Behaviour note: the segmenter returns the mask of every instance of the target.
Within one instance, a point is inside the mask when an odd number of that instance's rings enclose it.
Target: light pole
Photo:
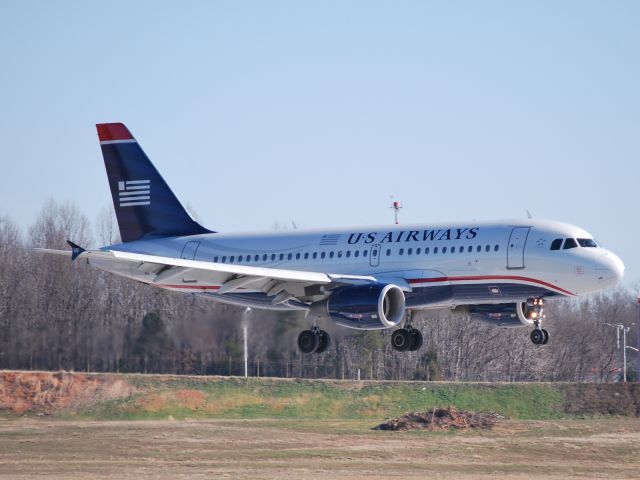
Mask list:
[[[627,347],[626,342],[626,335],[630,328],[631,327],[626,327],[622,324],[617,324],[603,323],[616,329],[617,339],[617,349],[620,349],[620,333],[622,330],[623,344],[623,382],[627,382],[627,361],[626,352],[627,348],[629,348],[637,351],[637,349],[633,347]]]
[[[248,325],[247,327],[248,319],[248,315],[252,308],[248,307],[245,310],[243,330],[244,350],[244,377],[247,378],[248,376]]]

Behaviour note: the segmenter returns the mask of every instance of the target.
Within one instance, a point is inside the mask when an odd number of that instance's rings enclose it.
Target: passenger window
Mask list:
[[[481,252],[481,247],[482,246],[478,245],[476,250],[478,254],[479,253]]]
[[[287,257],[288,260],[292,260],[293,256],[292,253],[289,253]]]
[[[282,252],[279,256],[279,260],[282,261],[284,259],[284,255]]]
[[[337,257],[340,258],[342,258],[342,251],[338,251],[337,253]]]
[[[425,250],[425,255],[428,255],[430,251],[429,247],[426,247]]]
[[[348,259],[351,255],[351,251],[346,251],[345,255]]]
[[[238,262],[242,262],[243,258],[243,257],[241,254],[238,258]]]
[[[563,249],[567,249],[576,248],[578,245],[575,239],[573,238],[567,238],[565,241],[563,248]]]
[[[363,254],[362,255],[363,257],[367,257],[368,256],[368,252],[367,250],[363,250]]]
[[[412,248],[408,248],[407,253],[409,255],[413,254],[412,253]]]
[[[438,253],[438,247],[434,247],[433,253],[436,254]]]
[[[455,247],[451,247],[451,251],[450,252],[451,254],[455,254],[456,250]]]
[[[219,257],[217,256],[215,257],[214,258],[214,262],[216,262],[216,263],[219,261]]]
[[[421,251],[421,248],[420,247],[416,249],[416,255],[420,255]]]
[[[468,253],[471,253],[473,251],[473,247],[471,246],[469,246],[468,249]]]
[[[486,245],[485,248],[485,252],[489,252],[490,250],[490,245]]]
[[[446,246],[442,248],[442,253],[445,254],[446,254],[447,250],[447,247]]]
[[[326,255],[326,252],[322,251],[324,252],[321,252],[321,259],[324,259]]]
[[[234,263],[235,256],[231,256],[229,261],[231,262],[229,263]]]
[[[312,258],[315,259],[317,259],[317,252],[313,252]]]
[[[304,258],[306,261],[309,257],[309,252],[305,252],[304,254]]]
[[[300,252],[299,254],[298,252],[296,255],[296,260],[300,260],[301,256]]]
[[[222,263],[226,263],[226,256],[223,256],[222,259]]]
[[[499,251],[499,246],[497,243],[494,247],[494,251],[497,252]]]
[[[391,254],[391,249],[387,249],[386,252],[386,256],[390,256]]]
[[[334,257],[334,253],[335,252],[331,251],[329,253],[329,258],[333,258]]]
[[[563,241],[560,237],[559,239],[555,239],[552,241],[550,249],[553,250],[558,250],[561,248],[562,242]]]
[[[459,248],[459,253],[463,253],[464,252],[464,248],[465,247],[461,246]]]
[[[263,254],[263,261],[267,261],[267,254]]]
[[[354,257],[357,257],[355,258],[359,257],[359,252],[360,254],[359,250],[356,250],[354,253]]]
[[[402,248],[400,249],[399,250],[399,255],[403,255],[404,253],[404,249]]]

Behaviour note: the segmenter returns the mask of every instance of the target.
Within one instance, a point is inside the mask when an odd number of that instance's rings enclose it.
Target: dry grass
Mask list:
[[[103,478],[133,479],[146,478],[256,478],[260,479],[305,478],[313,479],[416,478],[478,479],[499,477],[508,479],[637,478],[640,463],[640,419],[616,419],[503,422],[491,432],[441,433],[371,431],[372,422],[359,420],[278,420],[126,421],[69,421],[23,418],[0,421],[0,478],[22,479],[40,477],[67,479]],[[190,395],[185,394],[186,401],[192,402]]]

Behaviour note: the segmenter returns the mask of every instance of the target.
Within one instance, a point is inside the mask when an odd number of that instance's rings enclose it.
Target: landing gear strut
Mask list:
[[[541,322],[545,317],[543,313],[544,307],[544,302],[542,298],[529,298],[526,303],[526,310],[525,314],[527,318],[533,321],[535,328],[531,333],[530,336],[531,341],[536,345],[544,345],[548,343],[549,339],[549,334],[546,329],[541,328]]]
[[[423,344],[423,336],[420,330],[413,328],[411,321],[411,314],[408,310],[407,315],[407,319],[405,323],[405,327],[394,331],[391,336],[391,344],[393,349],[397,351],[417,351]]]
[[[329,347],[331,342],[329,334],[325,331],[314,325],[310,330],[303,330],[298,337],[298,347],[302,353],[322,353]]]

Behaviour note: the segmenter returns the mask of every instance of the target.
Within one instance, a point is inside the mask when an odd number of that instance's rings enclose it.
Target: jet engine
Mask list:
[[[499,327],[510,328],[526,326],[530,326],[534,324],[534,319],[537,314],[537,312],[530,302],[517,302],[519,303],[501,304],[490,304],[472,305],[468,307],[468,313],[472,319],[482,321]]]
[[[397,286],[392,284],[375,283],[364,285],[341,287],[332,292],[327,299],[312,306],[312,312],[320,315],[327,316],[340,325],[349,328],[370,330],[391,328],[398,325],[403,319],[405,307],[405,299],[403,291]]]

